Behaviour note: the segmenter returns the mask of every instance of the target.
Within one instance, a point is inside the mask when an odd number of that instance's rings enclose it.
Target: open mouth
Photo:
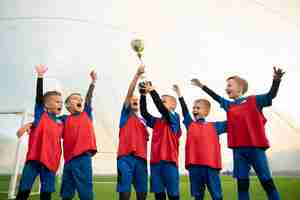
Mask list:
[[[63,109],[60,107],[56,109],[59,111],[61,111]]]
[[[135,102],[134,101],[133,106],[138,106],[138,104],[139,103]]]
[[[82,106],[82,105],[83,104],[79,103],[75,105],[79,108],[83,107]]]

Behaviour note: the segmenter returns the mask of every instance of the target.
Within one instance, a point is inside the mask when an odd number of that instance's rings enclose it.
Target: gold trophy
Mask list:
[[[142,54],[144,50],[144,44],[143,40],[139,39],[135,39],[131,41],[131,45],[132,49],[136,52],[139,59],[141,63],[142,65],[143,63],[142,58]],[[145,89],[144,88],[146,83],[152,84],[150,83],[152,82],[148,80],[144,72],[144,75],[141,76],[140,81],[138,85],[140,93],[145,93]]]
[[[138,57],[141,62],[142,63],[143,63],[142,60],[142,53],[144,49],[144,44],[143,40],[139,39],[135,39],[131,41],[131,45],[132,49],[136,52]]]

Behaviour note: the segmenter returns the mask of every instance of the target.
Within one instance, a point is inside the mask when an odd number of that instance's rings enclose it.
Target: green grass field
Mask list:
[[[281,200],[300,200],[300,177],[276,177],[274,179],[277,186],[280,192]],[[105,176],[98,177],[98,176],[94,178],[95,183],[94,181],[95,200],[117,200],[117,194],[115,191],[115,187],[116,177],[103,177]],[[224,200],[233,200],[237,199],[235,182],[232,177],[222,176],[222,184],[224,196]],[[251,178],[251,187],[250,189],[251,199],[258,200],[263,200],[267,199],[265,194],[257,179],[258,178]],[[181,177],[181,200],[187,200],[192,199],[190,195],[188,177]],[[8,177],[0,177],[0,187],[2,192],[2,189],[7,188],[8,182]],[[59,200],[59,192],[56,192],[53,196],[52,200]],[[6,200],[6,194],[0,194],[0,200]],[[149,194],[147,200],[154,200],[153,194]],[[32,200],[38,200],[39,196],[37,195],[30,198]],[[57,178],[57,191],[59,191],[60,182]],[[207,193],[205,200],[209,200],[211,199]],[[131,200],[135,200],[135,195],[133,192]],[[73,199],[78,199],[77,197]]]

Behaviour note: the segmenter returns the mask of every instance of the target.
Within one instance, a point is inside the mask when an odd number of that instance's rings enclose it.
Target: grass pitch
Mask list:
[[[94,176],[94,184],[95,200],[117,200],[119,195],[115,192],[116,184],[116,177],[108,176]],[[282,200],[300,200],[300,177],[275,177],[274,181],[279,191]],[[222,187],[224,196],[224,200],[237,200],[236,185],[235,180],[231,177],[226,176],[222,176]],[[266,200],[267,198],[257,178],[251,178],[250,191],[251,199],[258,200]],[[181,200],[187,200],[194,199],[190,196],[189,181],[187,177],[182,176],[180,185],[181,193]],[[8,190],[9,177],[5,176],[0,176],[0,200],[7,200],[7,193],[1,193]],[[60,181],[58,177],[57,180],[56,187],[57,192],[53,194],[53,200],[59,200]],[[34,195],[30,197],[30,200],[38,200],[40,195]],[[154,200],[154,195],[149,192],[147,200]],[[207,193],[205,196],[205,200],[211,200],[210,195]],[[135,200],[135,194],[133,191],[131,200]],[[74,200],[79,200],[79,198],[75,196]]]

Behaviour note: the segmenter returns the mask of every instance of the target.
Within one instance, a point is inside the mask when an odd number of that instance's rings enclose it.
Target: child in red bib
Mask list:
[[[177,103],[175,97],[168,95],[163,95],[161,98],[148,81],[143,89],[147,92],[141,94],[140,105],[141,113],[145,120],[147,125],[153,129],[151,145],[151,157],[150,162],[151,166],[151,192],[155,192],[155,200],[164,200],[166,197],[165,191],[167,191],[169,200],[179,200],[179,179],[178,166],[179,144],[179,140],[181,136],[180,122],[179,115],[175,111]],[[162,117],[160,118],[155,117],[148,113],[146,102],[146,93],[150,93],[151,96]]]
[[[26,158],[26,162],[23,170],[18,193],[16,199],[17,200],[25,200],[28,198],[31,189],[36,177],[39,175],[41,182],[41,190],[40,199],[45,200],[51,200],[51,193],[55,191],[55,174],[59,166],[61,155],[61,139],[63,127],[63,123],[58,116],[61,112],[62,108],[62,101],[61,94],[56,91],[49,91],[43,95],[43,77],[47,69],[44,65],[37,65],[36,70],[38,75],[37,84],[37,91],[34,118],[34,122],[20,131],[18,136],[21,136],[32,124],[32,126],[29,132],[29,137],[28,150]]]
[[[138,80],[144,72],[144,67],[142,64],[138,69],[133,79],[130,84],[123,106],[120,118],[119,131],[119,141],[117,159],[118,179],[117,188],[117,192],[119,192],[119,200],[129,200],[131,193],[131,185],[133,185],[136,192],[136,200],[145,200],[147,195],[148,185],[147,158],[147,150],[148,132],[143,119],[139,115],[139,99],[133,95]]]
[[[228,147],[233,149],[234,165],[234,177],[237,178],[239,200],[249,200],[249,172],[252,166],[253,167],[267,195],[269,200],[279,200],[280,198],[271,175],[265,151],[270,146],[265,133],[265,127],[266,120],[262,112],[263,107],[272,106],[272,100],[277,94],[277,93],[281,79],[284,73],[281,69],[276,69],[274,66],[274,75],[272,87],[268,93],[260,95],[255,95],[244,97],[242,96],[247,92],[248,86],[247,81],[237,76],[232,76],[227,79],[227,84],[226,91],[230,99],[233,99],[233,101],[226,100],[218,95],[210,89],[202,84],[198,79],[193,79],[192,83],[201,88],[215,100],[216,100],[227,113],[227,117]]]
[[[218,136],[226,131],[226,121],[218,122],[206,122],[205,119],[209,114],[211,105],[209,101],[205,99],[194,100],[193,111],[194,121],[192,118],[187,107],[187,106],[178,86],[174,84],[173,89],[177,93],[184,118],[183,124],[184,123],[187,129],[187,136],[185,150],[185,164],[186,168],[189,172],[191,193],[195,200],[204,200],[205,188],[207,186],[213,200],[220,200],[223,198],[219,173],[222,167],[221,164],[221,148]]]
[[[81,95],[78,93],[71,94],[65,101],[66,108],[71,113],[64,118],[63,144],[65,165],[64,166],[61,190],[61,196],[63,200],[69,200],[73,198],[77,189],[80,199],[89,200],[93,200],[93,186],[92,163],[91,157],[94,156],[97,151],[96,140],[93,124],[92,109],[91,105],[92,103],[92,97],[97,77],[96,73],[93,70],[90,75],[92,80],[87,93],[84,104]]]

